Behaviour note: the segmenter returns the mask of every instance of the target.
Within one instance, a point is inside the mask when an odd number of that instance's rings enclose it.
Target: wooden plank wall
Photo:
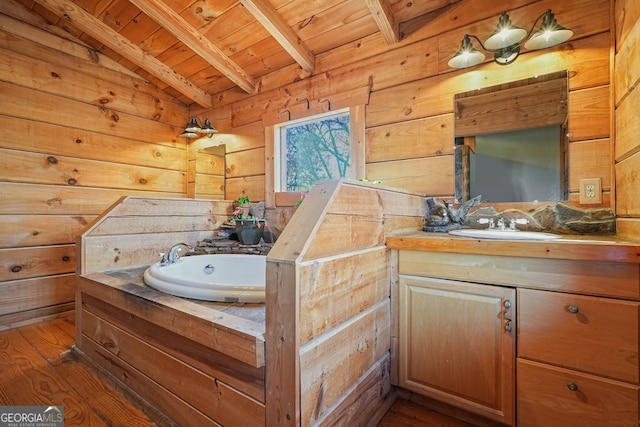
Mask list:
[[[615,5],[615,69],[614,80],[616,89],[614,98],[615,112],[615,148],[614,152],[616,184],[617,230],[619,235],[631,239],[640,240],[640,120],[639,116],[640,102],[640,3],[633,0],[616,0]]]
[[[269,254],[267,266],[266,334],[267,356],[267,425],[362,425],[380,408],[391,385],[391,357],[392,335],[391,306],[391,267],[390,254],[385,245],[385,236],[393,230],[420,228],[424,211],[423,198],[392,188],[348,181],[316,184],[294,215]]]
[[[212,236],[214,232],[233,212],[233,202],[225,201],[192,200],[128,196],[121,199],[101,217],[88,227],[78,239],[78,259],[77,273],[81,274],[148,265],[152,264],[160,260],[159,253],[168,251],[170,247],[180,242],[184,242],[194,246],[201,240]]]
[[[453,128],[453,94],[567,68],[570,73],[570,185],[572,201],[576,202],[579,178],[601,177],[605,191],[603,205],[612,205],[612,171],[615,155],[617,182],[625,188],[616,204],[623,210],[618,226],[625,234],[637,236],[637,180],[632,172],[637,169],[637,129],[625,124],[637,108],[636,46],[637,6],[630,0],[617,2],[617,62],[625,61],[618,69],[616,85],[622,85],[614,101],[610,84],[610,0],[568,0],[564,2],[512,0],[507,5],[465,0],[452,3],[445,11],[402,25],[403,39],[390,47],[379,33],[316,55],[316,69],[311,76],[294,65],[277,70],[259,80],[260,91],[250,96],[234,89],[216,94],[215,109],[191,113],[209,117],[221,131],[227,150],[224,162],[206,157],[201,164],[215,164],[211,171],[202,172],[199,153],[187,153],[185,142],[177,137],[189,115],[188,109],[145,81],[40,19],[32,16],[12,0],[0,1],[0,47],[3,59],[0,69],[0,160],[1,167],[0,284],[0,329],[70,309],[73,291],[74,236],[123,194],[221,199],[219,167],[225,162],[227,199],[246,194],[254,200],[264,200],[265,183],[263,114],[286,106],[295,99],[336,95],[371,83],[373,92],[366,113],[366,177],[421,194],[451,196],[453,192],[453,163],[451,156]],[[507,8],[513,21],[528,26],[545,8],[552,8],[561,24],[574,29],[574,39],[562,46],[537,52],[526,52],[507,68],[490,63],[468,70],[450,70],[445,64],[465,33],[490,34],[502,9]],[[610,138],[613,103],[620,118],[617,125],[620,144],[613,153]]]
[[[186,142],[178,137],[188,117],[188,108],[118,64],[33,15],[11,0],[2,0],[0,6],[0,146],[0,330],[73,309],[74,292],[75,236],[123,195],[186,197]]]
[[[260,93],[248,95],[231,90],[216,95],[216,107],[206,114],[217,118],[215,123],[231,135],[227,144],[227,187],[229,198],[245,193],[262,199],[265,183],[264,166],[257,161],[264,153],[264,130],[260,122],[262,115],[295,104],[295,98],[317,99],[372,84],[371,98],[366,110],[366,171],[368,180],[381,180],[386,184],[420,194],[449,197],[453,195],[453,94],[567,69],[569,73],[570,182],[571,202],[578,204],[579,179],[601,177],[604,190],[602,206],[610,206],[612,166],[610,142],[610,44],[610,0],[580,0],[554,1],[514,0],[507,2],[488,2],[476,0],[459,0],[442,11],[402,25],[403,38],[399,43],[389,47],[379,33],[316,55],[315,69],[310,76],[295,65],[277,70],[259,80]],[[479,34],[483,39],[492,33],[501,11],[507,10],[513,22],[527,29],[546,8],[551,8],[560,23],[574,31],[574,38],[564,45],[540,51],[525,52],[512,64],[503,67],[492,62],[467,70],[452,70],[445,64],[457,50],[465,33]]]

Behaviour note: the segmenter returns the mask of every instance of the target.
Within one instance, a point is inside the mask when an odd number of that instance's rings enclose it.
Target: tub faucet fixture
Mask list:
[[[166,254],[165,253],[161,254],[162,258],[159,265],[164,266],[174,264],[178,262],[180,258],[179,253],[182,249],[186,248],[187,252],[191,252],[195,249],[190,245],[186,243],[179,243],[172,246]]]

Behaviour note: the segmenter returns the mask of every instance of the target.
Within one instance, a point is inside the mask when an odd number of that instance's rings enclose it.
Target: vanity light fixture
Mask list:
[[[205,119],[203,125],[200,125],[200,123],[196,116],[192,116],[191,120],[189,122],[186,126],[183,132],[180,136],[184,137],[189,139],[199,137],[201,134],[210,138],[219,131],[212,125],[210,119],[208,118]]]
[[[571,38],[574,32],[558,24],[550,8],[548,10],[537,18],[529,32],[512,24],[506,12],[502,12],[494,32],[483,44],[477,36],[469,34],[465,34],[460,48],[453,58],[449,60],[448,65],[453,68],[465,68],[477,65],[484,61],[486,55],[475,49],[470,39],[474,38],[485,51],[494,54],[494,59],[498,64],[505,65],[514,61],[519,54],[522,45],[529,50],[537,50],[557,45]],[[540,19],[544,19],[538,31],[532,33]]]

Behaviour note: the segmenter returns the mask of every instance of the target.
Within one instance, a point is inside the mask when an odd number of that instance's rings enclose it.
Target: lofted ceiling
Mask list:
[[[252,93],[258,90],[260,78],[276,70],[297,63],[304,75],[313,75],[316,56],[339,46],[351,43],[378,32],[390,47],[402,39],[403,27],[433,12],[459,0],[154,0],[14,0],[154,84],[184,103],[210,107],[213,96],[229,89]]]

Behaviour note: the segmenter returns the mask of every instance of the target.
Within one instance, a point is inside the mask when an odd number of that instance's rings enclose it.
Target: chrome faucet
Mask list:
[[[477,222],[481,224],[488,224],[488,230],[511,231],[518,231],[517,224],[526,224],[529,222],[526,218],[512,219],[509,220],[509,228],[506,227],[506,223],[507,219],[503,218],[499,218],[497,222],[497,226],[493,218],[480,218]]]
[[[507,230],[506,225],[506,219],[502,218],[501,217],[498,221],[498,229],[502,231],[508,230],[509,231],[518,231],[517,226],[517,224],[526,224],[530,221],[524,218],[514,219],[510,219],[509,222],[509,226]]]
[[[480,224],[488,224],[488,229],[492,229],[491,230],[495,229],[495,222],[493,218],[481,218],[476,221]]]
[[[194,251],[194,248],[190,245],[186,243],[179,243],[172,246],[166,254],[161,254],[162,258],[159,265],[164,266],[174,264],[178,262],[180,258],[179,253],[181,249],[186,248],[188,253]]]

